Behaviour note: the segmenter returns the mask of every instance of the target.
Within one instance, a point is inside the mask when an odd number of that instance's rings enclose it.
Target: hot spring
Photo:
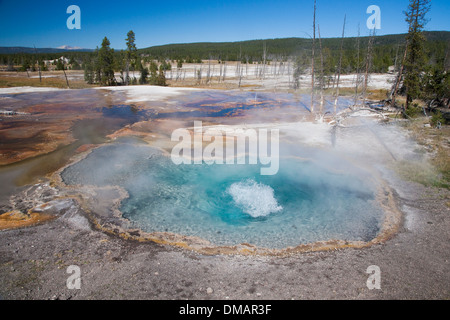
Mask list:
[[[60,175],[66,185],[118,186],[127,191],[128,197],[122,201],[119,208],[124,218],[130,221],[131,226],[149,233],[161,232],[202,238],[217,246],[231,246],[245,243],[264,248],[277,249],[328,240],[369,241],[376,238],[382,227],[384,214],[377,200],[378,187],[370,173],[343,160],[337,161],[326,151],[318,149],[304,157],[301,153],[281,156],[278,174],[270,176],[260,175],[260,165],[233,165],[205,164],[191,165],[185,164],[175,165],[168,156],[158,149],[132,140],[107,144],[94,150],[84,159],[66,168]]]

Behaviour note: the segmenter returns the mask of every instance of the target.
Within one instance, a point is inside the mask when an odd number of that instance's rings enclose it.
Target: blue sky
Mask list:
[[[173,43],[239,41],[243,40],[294,37],[309,37],[312,33],[313,0],[233,0],[147,1],[64,0],[38,2],[34,1],[20,1],[0,0],[0,46],[56,47],[66,45],[93,48],[100,46],[102,38],[107,36],[113,48],[124,49],[127,31],[132,30],[136,33],[136,43],[138,48]],[[408,32],[403,12],[407,9],[409,0],[344,0],[340,1],[326,0],[317,0],[317,23],[320,27],[322,37],[337,37],[341,35],[344,15],[347,16],[346,36],[356,36],[360,25],[362,37],[370,34],[365,24],[370,15],[365,12],[370,5],[378,5],[381,10],[381,29],[377,31],[378,35],[402,33]],[[427,16],[430,20],[425,30],[443,30],[450,31],[450,0],[433,0],[431,10]],[[81,10],[81,30],[69,30],[65,24],[70,15],[65,12],[69,5],[78,5]]]

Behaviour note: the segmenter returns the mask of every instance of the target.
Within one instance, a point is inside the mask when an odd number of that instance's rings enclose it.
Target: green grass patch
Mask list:
[[[395,169],[398,173],[403,179],[411,181],[416,182],[425,186],[450,189],[450,176],[448,172],[444,173],[444,172],[425,162],[418,162],[404,161],[405,160],[395,163]]]

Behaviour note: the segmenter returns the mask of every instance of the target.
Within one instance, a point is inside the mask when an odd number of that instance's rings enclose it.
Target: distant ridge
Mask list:
[[[85,49],[76,47],[72,47],[68,46],[65,45],[58,48],[36,48],[36,49],[32,47],[0,47],[0,54],[5,54],[26,53],[30,54],[37,53],[51,53],[74,52],[91,52],[95,50],[89,49]]]

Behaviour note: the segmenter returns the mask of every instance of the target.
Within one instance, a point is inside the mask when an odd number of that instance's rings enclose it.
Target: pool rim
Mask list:
[[[49,176],[50,182],[61,190],[70,191],[71,196],[66,196],[77,202],[95,228],[105,233],[129,240],[141,242],[148,242],[180,248],[206,255],[215,255],[219,254],[232,255],[246,255],[279,256],[301,253],[335,250],[349,248],[361,249],[384,243],[394,237],[398,232],[403,222],[403,215],[398,205],[398,195],[379,174],[376,170],[371,170],[370,173],[377,183],[378,191],[375,198],[380,205],[384,214],[384,218],[381,222],[381,228],[376,237],[369,241],[351,241],[336,239],[301,244],[278,249],[261,247],[247,243],[243,243],[236,245],[216,245],[201,237],[189,236],[168,232],[146,232],[140,229],[125,227],[131,222],[122,216],[120,209],[121,202],[129,196],[127,191],[119,186],[109,186],[103,187],[84,185],[68,185],[64,183],[61,174],[67,168],[83,160],[94,150],[115,142],[106,142],[74,156],[67,164]],[[109,191],[109,190],[117,192],[119,196],[112,200],[112,204],[106,214],[92,210],[95,190]],[[170,157],[169,153],[162,148],[145,144],[144,146],[160,150],[162,154]]]

